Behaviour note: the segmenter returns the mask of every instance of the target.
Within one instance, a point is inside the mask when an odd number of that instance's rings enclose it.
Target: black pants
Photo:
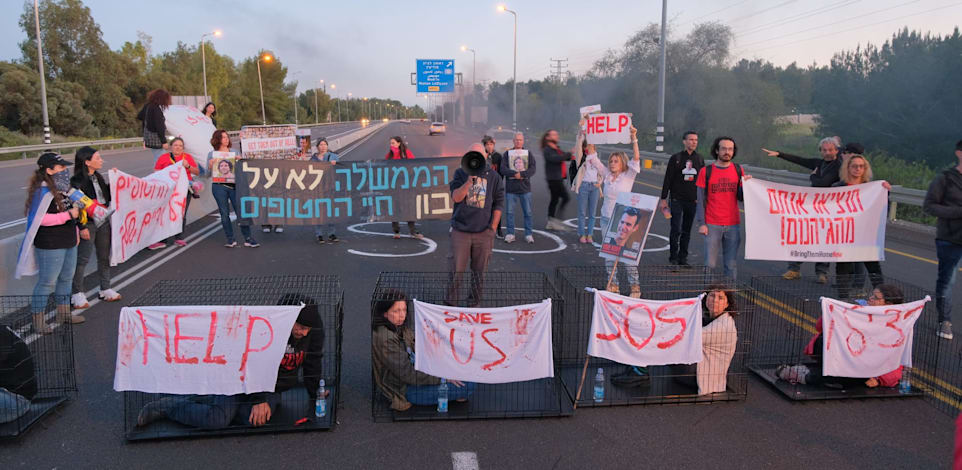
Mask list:
[[[836,263],[836,272],[839,297],[843,299],[848,299],[864,286],[865,278],[859,266],[860,264],[864,265],[873,289],[883,283],[884,279],[879,262],[875,261],[868,262],[842,262]]]
[[[184,240],[186,227],[187,223],[186,217],[192,197],[189,193],[186,197],[185,202],[182,221],[182,230],[178,233],[171,237],[165,240],[165,244],[170,245],[176,240]]]
[[[680,263],[687,262],[689,244],[692,226],[696,211],[696,202],[691,201],[671,200],[670,205],[671,215],[670,224],[671,228],[669,237],[670,247],[669,259]]]
[[[408,221],[407,223],[410,235],[414,235],[418,233],[416,229],[415,222],[413,221]],[[400,233],[400,223],[397,221],[392,221],[392,229],[393,233],[398,234]]]
[[[564,180],[547,180],[548,187],[550,192],[550,199],[548,207],[548,218],[554,218],[556,213],[556,207],[562,214],[565,207],[571,198],[565,188]],[[560,207],[557,206],[560,200]]]

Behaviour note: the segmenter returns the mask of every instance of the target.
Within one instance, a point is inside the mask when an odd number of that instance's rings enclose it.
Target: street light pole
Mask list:
[[[222,34],[220,30],[215,30],[215,31],[208,33],[203,34],[201,38],[202,60],[202,67],[204,90],[204,96],[206,101],[209,101],[209,97],[208,93],[206,71],[206,59],[205,46],[206,40],[204,39],[208,36],[213,36],[218,37]]]
[[[315,124],[319,123],[318,119],[319,109],[318,104],[317,89],[315,86],[314,90],[315,110]],[[324,80],[322,78],[319,82],[323,85],[324,84]]]
[[[51,131],[49,123],[48,107],[47,102],[45,84],[45,78],[44,63],[40,30],[38,0],[34,0],[35,26],[38,55],[37,59],[38,63],[40,78],[41,90],[44,143],[51,144]]]
[[[517,52],[517,26],[518,14],[514,11],[508,9],[503,5],[501,5],[497,8],[501,11],[505,11],[514,14],[514,49],[513,72],[513,122],[512,126],[514,131],[517,132]]]
[[[335,99],[337,102],[337,119],[339,123],[341,121],[340,108],[340,100],[336,98]],[[336,85],[337,84],[331,84],[331,86],[332,90],[336,90]],[[336,96],[336,91],[334,92]]]
[[[348,97],[347,114],[346,118],[349,122],[350,120],[351,115],[352,117],[351,110],[352,93],[350,92],[347,93]]]
[[[462,46],[462,51],[468,51],[472,52],[472,91],[476,80],[476,53],[475,49],[469,48],[466,46]]]
[[[294,98],[293,97],[294,110],[295,124],[297,127],[298,123],[298,110],[296,84],[296,80],[295,82],[295,87],[293,92]],[[301,73],[300,71],[296,71],[291,74],[292,77],[297,75],[297,74]]]
[[[262,116],[263,124],[266,125],[266,113],[264,101],[261,71],[260,64],[261,60],[268,62],[272,61],[272,56],[266,54],[256,59],[259,84],[260,100],[261,100]]]
[[[656,152],[664,152],[665,101],[666,81],[666,44],[667,40],[666,33],[667,5],[667,0],[662,0],[662,7],[661,29],[660,50],[659,77],[659,100],[657,117],[656,138]]]

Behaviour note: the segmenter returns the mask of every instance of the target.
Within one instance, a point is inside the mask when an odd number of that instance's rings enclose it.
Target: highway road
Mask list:
[[[119,305],[98,303],[86,312],[87,322],[74,328],[80,396],[15,443],[0,444],[0,468],[227,468],[450,468],[454,452],[475,452],[481,468],[874,468],[950,468],[953,420],[922,399],[836,401],[793,403],[751,375],[747,401],[696,406],[639,406],[581,410],[569,418],[373,424],[371,417],[370,297],[379,271],[444,271],[449,244],[447,221],[429,221],[419,229],[439,246],[431,252],[428,243],[406,238],[392,241],[388,224],[367,224],[350,231],[345,223],[338,226],[339,244],[316,245],[309,227],[290,227],[284,234],[258,234],[261,249],[225,249],[217,220],[207,216],[188,227],[190,246],[141,255],[123,266],[119,288],[128,303],[162,279],[217,278],[251,275],[327,273],[340,275],[345,291],[344,341],[338,426],[331,432],[244,436],[125,444],[123,437],[123,395],[112,390]],[[535,245],[496,243],[490,271],[540,271],[552,275],[557,266],[602,264],[594,249],[578,244],[576,234],[569,232],[550,237],[537,232]],[[393,123],[341,153],[346,161],[384,158],[390,135],[402,135],[416,156],[461,155],[472,141],[480,141],[480,134],[452,129],[446,136],[427,137],[427,125]],[[882,266],[887,275],[931,289],[935,279],[934,252],[931,237],[891,228],[886,242],[891,251]],[[533,178],[535,228],[544,227],[548,193],[541,173]],[[755,275],[776,275],[784,271],[784,262],[744,262],[739,272],[745,282]],[[635,191],[656,194],[661,182],[660,171],[644,171],[636,181]],[[651,251],[642,262],[646,264],[667,264],[667,251]],[[668,223],[657,217],[651,233],[667,237]],[[700,260],[701,236],[692,236],[693,260]],[[357,252],[390,253],[393,257],[367,257]],[[569,219],[576,215],[573,201],[562,214]],[[648,248],[657,249],[666,243],[656,238]],[[529,147],[535,147],[539,135],[528,136]],[[531,252],[557,249],[544,255]]]

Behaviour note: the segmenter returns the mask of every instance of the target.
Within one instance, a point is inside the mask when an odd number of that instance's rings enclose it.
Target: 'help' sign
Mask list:
[[[596,114],[587,116],[584,130],[588,143],[593,145],[604,144],[631,143],[631,139],[630,130],[632,126],[630,113],[609,113],[605,114]]]

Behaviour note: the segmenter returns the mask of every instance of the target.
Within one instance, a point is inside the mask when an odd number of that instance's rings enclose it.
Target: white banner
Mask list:
[[[584,116],[590,114],[596,113],[600,113],[602,109],[600,104],[595,104],[597,105],[592,105],[586,106],[579,108],[579,116]]]
[[[676,364],[690,364],[700,362],[703,357],[702,342],[701,297],[664,301],[636,299],[596,289],[587,352],[589,356],[605,358],[619,363],[640,366]]]
[[[603,144],[608,144],[631,143],[631,137],[630,130],[632,126],[632,113],[601,113],[589,115],[586,119],[586,123],[584,129],[586,136],[587,142],[594,145]]]
[[[648,234],[659,199],[654,196],[635,193],[620,193],[617,198],[608,227],[601,227],[604,232],[601,249],[598,254],[603,258],[617,260],[621,263],[635,266],[639,265]]]
[[[110,263],[112,267],[124,262],[145,247],[181,232],[188,188],[188,178],[184,166],[177,164],[155,172],[142,179],[114,169],[109,171],[111,202],[114,211],[111,217],[111,252]]]
[[[822,342],[823,372],[825,376],[863,378],[878,377],[896,369],[900,366],[912,367],[911,358],[914,326],[930,297],[926,296],[923,300],[897,305],[869,306],[854,305],[825,297],[821,297],[823,334]]]
[[[195,394],[221,394],[225,395],[274,391],[278,371],[294,322],[303,306],[166,306],[162,307],[125,307],[120,311],[114,387],[116,391],[134,390],[150,393]]]
[[[415,369],[434,376],[449,379],[482,383],[504,383],[531,380],[554,376],[551,331],[551,298],[540,303],[496,308],[464,308],[443,306],[414,301],[415,319]]]
[[[786,185],[753,178],[743,182],[746,234],[745,258],[764,260],[843,262],[884,260],[884,248],[888,194],[881,181],[843,187],[815,188]]]
[[[180,137],[184,140],[186,153],[192,155],[197,163],[206,171],[207,163],[203,161],[209,152],[213,150],[210,141],[216,129],[211,120],[195,107],[182,105],[172,105],[164,110],[165,123],[167,131],[170,135]]]

